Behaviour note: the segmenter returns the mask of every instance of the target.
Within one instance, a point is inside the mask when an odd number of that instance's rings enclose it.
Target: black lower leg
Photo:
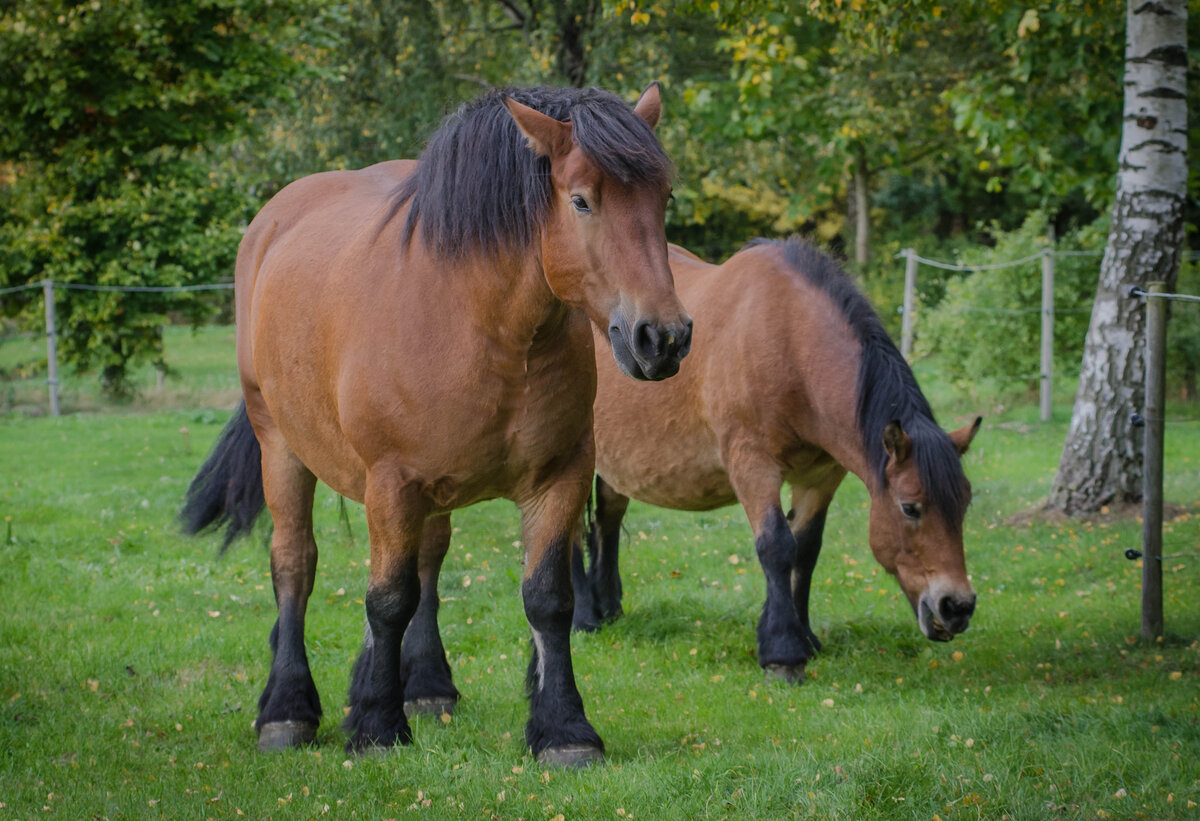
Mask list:
[[[319,696],[311,674],[304,646],[304,609],[291,600],[281,600],[279,604],[279,616],[270,634],[270,643],[273,654],[272,664],[267,684],[259,700],[259,710],[255,725],[260,730],[269,723],[294,722],[316,727],[322,713]]]
[[[582,631],[593,631],[599,628],[599,619],[596,611],[592,588],[584,565],[582,545],[578,539],[572,541],[571,566],[572,585],[574,593],[574,603],[573,628]]]
[[[405,573],[386,589],[374,588],[368,590],[365,600],[368,624],[362,651],[355,666],[349,697],[350,710],[344,726],[353,734],[347,744],[347,751],[358,751],[374,746],[385,746],[411,742],[411,733],[404,711],[404,685],[401,672],[401,642],[406,628],[416,608],[420,593],[418,578],[415,570]]]
[[[618,618],[623,615],[622,600],[623,591],[619,570],[619,550],[621,525],[630,501],[597,477],[596,483],[594,524],[589,533],[589,550],[592,559],[589,576],[598,617],[603,621]]]
[[[804,664],[810,655],[807,642],[801,639],[800,623],[792,599],[791,578],[796,559],[797,545],[780,508],[774,507],[769,510],[756,538],[756,550],[766,578],[766,598],[758,627],[759,664],[765,667],[771,666],[794,667]]]
[[[799,620],[802,638],[810,645],[813,654],[821,649],[821,644],[811,628],[809,617],[809,600],[813,573],[822,545],[827,509],[823,509],[814,514],[802,528],[794,533],[797,544],[797,556],[795,568],[792,574],[791,587],[793,604]]]
[[[603,743],[585,716],[581,697],[576,686],[570,654],[570,630],[572,618],[571,586],[565,574],[554,572],[552,558],[545,561],[528,575],[522,586],[526,614],[533,633],[533,653],[527,676],[527,689],[530,700],[530,718],[526,728],[526,740],[532,752],[537,755],[546,749],[578,745],[603,751]]]
[[[404,635],[401,654],[401,675],[405,683],[404,696],[405,703],[416,704],[424,700],[434,700],[451,704],[459,699],[459,693],[453,683],[451,671],[440,635],[437,618],[439,603],[435,581],[422,585],[420,603]]]

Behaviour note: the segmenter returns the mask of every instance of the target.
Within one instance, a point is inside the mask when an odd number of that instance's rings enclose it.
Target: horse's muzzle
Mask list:
[[[609,338],[615,360],[623,373],[635,379],[655,381],[664,379],[677,374],[682,360],[690,351],[693,321],[685,315],[677,323],[654,323],[641,320],[630,326],[621,312],[616,310],[610,319]]]
[[[934,641],[951,641],[955,635],[963,632],[968,628],[970,619],[975,610],[976,598],[974,594],[949,593],[936,598],[927,591],[920,596],[917,607],[917,615],[920,628],[926,637]]]

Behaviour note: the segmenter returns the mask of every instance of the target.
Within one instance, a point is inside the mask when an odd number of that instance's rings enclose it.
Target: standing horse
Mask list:
[[[982,420],[948,434],[938,427],[912,373],[868,303],[834,261],[794,237],[784,242],[757,240],[717,267],[672,246],[670,260],[680,296],[700,323],[691,356],[677,378],[661,385],[624,383],[606,362],[599,362],[595,422],[597,466],[594,525],[589,536],[590,565],[584,579],[581,556],[576,555],[576,627],[588,629],[622,613],[617,541],[629,498],[672,509],[707,510],[739,502],[748,516],[766,581],[766,599],[758,627],[758,662],[770,673],[793,682],[802,679],[806,661],[821,647],[809,624],[808,599],[828,507],[847,470],[862,479],[870,494],[869,543],[878,562],[897,578],[926,637],[943,642],[966,629],[977,600],[965,570],[962,529],[971,489],[959,463]],[[791,485],[791,508],[785,515],[779,500],[784,481]]]
[[[569,641],[572,612],[570,551],[593,476],[594,323],[623,373],[644,380],[673,376],[689,347],[691,322],[674,293],[663,229],[672,167],[652,132],[661,108],[658,86],[653,83],[632,110],[616,96],[593,89],[535,89],[490,93],[449,117],[419,159],[306,177],[281,190],[251,222],[239,249],[236,271],[237,359],[245,400],[190,487],[182,516],[189,532],[228,522],[227,541],[250,527],[264,501],[272,515],[271,570],[279,617],[271,633],[273,660],[256,721],[260,750],[292,746],[313,740],[322,710],[305,652],[304,622],[317,564],[311,511],[317,479],[366,506],[370,545],[365,637],[349,690],[348,751],[411,741],[403,704],[406,680],[422,678],[418,663],[445,667],[436,631],[411,622],[424,581],[436,577],[450,539],[449,511],[485,499],[504,496],[519,505],[526,548],[522,594],[534,644],[528,676],[530,714],[525,739],[538,760],[575,766],[602,758],[604,745],[586,718],[572,670]]]

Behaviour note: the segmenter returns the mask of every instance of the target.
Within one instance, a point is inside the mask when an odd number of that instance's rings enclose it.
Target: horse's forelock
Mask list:
[[[604,173],[630,185],[649,185],[660,186],[668,184],[673,173],[673,167],[649,125],[621,100],[607,94],[590,105],[578,105],[572,109],[573,138],[592,162]]]
[[[549,211],[549,160],[533,153],[503,102],[508,96],[553,118],[573,123],[573,139],[602,172],[628,184],[666,184],[672,173],[672,165],[648,125],[620,97],[598,89],[523,88],[494,91],[466,104],[449,116],[431,138],[414,173],[395,193],[395,206],[412,201],[403,231],[406,242],[418,231],[422,240],[441,255],[455,257],[528,247],[534,240]]]

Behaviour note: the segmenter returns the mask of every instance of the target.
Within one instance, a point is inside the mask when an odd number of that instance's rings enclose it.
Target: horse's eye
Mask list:
[[[591,209],[586,199],[578,195],[573,195],[571,198],[571,203],[576,210],[581,213],[591,213]]]
[[[900,504],[903,515],[910,520],[916,520],[920,518],[921,512],[920,506],[917,504],[910,503]]]

